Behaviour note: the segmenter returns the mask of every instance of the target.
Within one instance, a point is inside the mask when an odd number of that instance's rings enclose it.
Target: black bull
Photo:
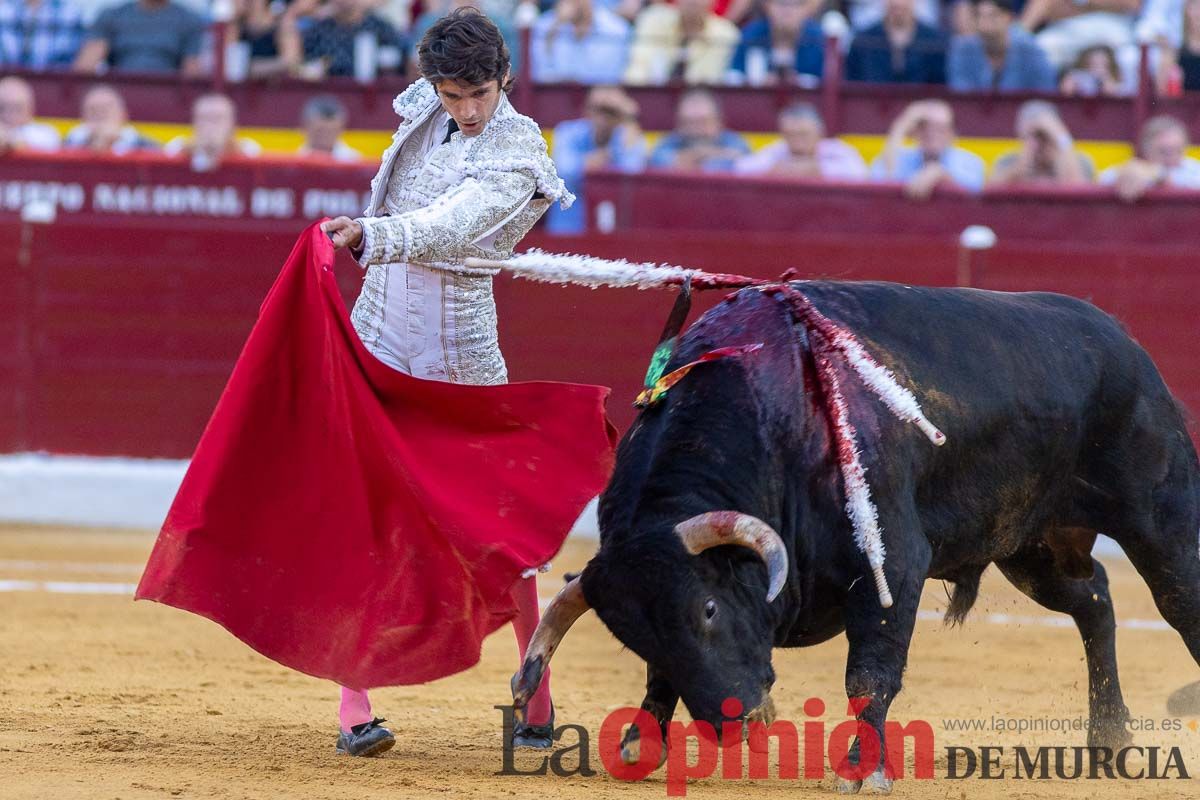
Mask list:
[[[1083,638],[1089,678],[1090,744],[1113,746],[1128,742],[1126,709],[1117,675],[1114,616],[1105,569],[1089,554],[1098,531],[1115,538],[1149,586],[1159,609],[1200,663],[1200,469],[1182,414],[1148,355],[1108,316],[1085,302],[1054,294],[923,288],[880,283],[794,283],[826,317],[854,332],[868,351],[916,395],[927,417],[949,437],[936,449],[916,429],[892,416],[847,369],[839,374],[887,549],[884,571],[896,602],[884,609],[851,530],[823,386],[817,378],[809,340],[784,303],[755,289],[744,289],[704,315],[683,335],[669,370],[715,348],[763,342],[761,351],[697,366],[657,404],[643,411],[620,443],[613,479],[600,499],[600,550],[549,607],[513,688],[518,709],[528,700],[562,635],[578,615],[593,608],[617,639],[648,662],[644,707],[665,727],[681,698],[694,718],[720,727],[722,700],[735,696],[750,716],[769,717],[772,647],[808,646],[845,632],[849,642],[846,694],[869,701],[859,716],[881,735],[889,706],[899,691],[923,585],[931,577],[956,584],[946,619],[961,622],[975,599],[981,573],[993,562],[1018,589],[1046,608],[1071,615]],[[731,511],[761,520],[777,533],[786,554],[786,581],[776,599],[768,601],[768,573],[759,549],[728,544],[688,550],[676,526],[712,511]]]

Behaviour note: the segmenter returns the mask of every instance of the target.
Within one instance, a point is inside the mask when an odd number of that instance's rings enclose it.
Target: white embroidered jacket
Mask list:
[[[367,269],[364,286],[351,314],[352,322],[368,350],[387,364],[417,377],[475,384],[504,383],[508,375],[498,344],[495,305],[492,292],[493,271],[463,267],[465,257],[504,259],[554,200],[567,207],[575,200],[557,175],[536,122],[516,112],[504,95],[484,130],[473,138],[456,131],[444,141],[449,120],[432,85],[421,78],[397,97],[393,107],[403,119],[371,185],[371,200],[360,221],[365,231],[358,262]]]

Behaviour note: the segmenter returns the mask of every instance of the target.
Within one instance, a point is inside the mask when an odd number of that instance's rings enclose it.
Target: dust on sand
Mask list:
[[[492,707],[509,701],[508,680],[516,665],[516,643],[506,629],[486,642],[482,663],[468,672],[424,686],[373,691],[376,713],[389,719],[398,745],[379,760],[335,756],[337,688],[261,658],[210,621],[120,594],[76,594],[82,583],[135,583],[153,540],[149,533],[9,527],[0,530],[0,658],[0,799],[83,798],[101,800],[173,797],[230,798],[499,797],[529,795],[595,800],[667,797],[663,770],[640,783],[624,783],[606,774],[597,751],[599,724],[612,709],[640,703],[645,676],[641,661],[618,644],[591,614],[581,619],[564,642],[553,666],[558,722],[583,724],[591,734],[591,778],[501,776],[501,713]],[[1000,720],[1009,728],[1022,719],[1087,719],[1087,680],[1082,648],[1076,629],[1045,624],[1046,613],[989,569],[979,603],[963,629],[948,629],[928,618],[918,624],[903,692],[892,706],[893,720],[928,720],[936,735],[937,774],[945,775],[947,746],[1083,745],[1084,732],[948,731],[945,720]],[[893,796],[905,798],[1196,798],[1194,781],[950,780],[899,780]],[[1117,640],[1122,682],[1132,714],[1162,726],[1168,692],[1200,676],[1177,635],[1153,625],[1123,627]],[[781,720],[806,721],[802,706],[810,696],[825,700],[827,731],[844,719],[845,639],[840,638],[805,650],[776,651],[776,702]],[[702,798],[830,796],[830,780],[725,781],[715,777],[689,784],[688,795]],[[1160,620],[1144,583],[1124,561],[1111,561],[1109,568],[1119,620]],[[1137,732],[1136,744],[1179,748],[1190,773],[1200,772],[1200,723],[1184,717],[1174,730]],[[542,594],[553,594],[564,571],[581,568],[595,543],[572,541],[543,580]],[[922,607],[929,612],[945,607],[943,586],[929,582]],[[518,769],[540,764],[540,754],[518,752]],[[1008,622],[987,619],[989,614],[1009,614]]]

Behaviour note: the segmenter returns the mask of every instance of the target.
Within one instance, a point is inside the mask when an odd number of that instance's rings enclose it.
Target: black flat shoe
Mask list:
[[[379,755],[392,748],[395,742],[395,736],[388,730],[380,725],[387,720],[376,718],[369,722],[353,726],[350,733],[339,732],[336,748],[337,753],[353,756],[364,757],[370,757]]]
[[[553,735],[555,724],[555,710],[552,703],[551,714],[548,722],[542,725],[534,725],[521,721],[516,722],[513,729],[512,742],[514,748],[550,749],[553,745]]]

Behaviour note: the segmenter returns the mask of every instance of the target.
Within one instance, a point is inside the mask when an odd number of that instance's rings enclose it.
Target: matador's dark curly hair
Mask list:
[[[439,20],[426,32],[418,47],[418,60],[420,72],[433,85],[445,80],[456,80],[475,87],[494,80],[499,81],[503,90],[511,90],[512,80],[507,77],[510,65],[509,50],[497,26],[486,16],[474,8],[466,7],[456,10]]]

